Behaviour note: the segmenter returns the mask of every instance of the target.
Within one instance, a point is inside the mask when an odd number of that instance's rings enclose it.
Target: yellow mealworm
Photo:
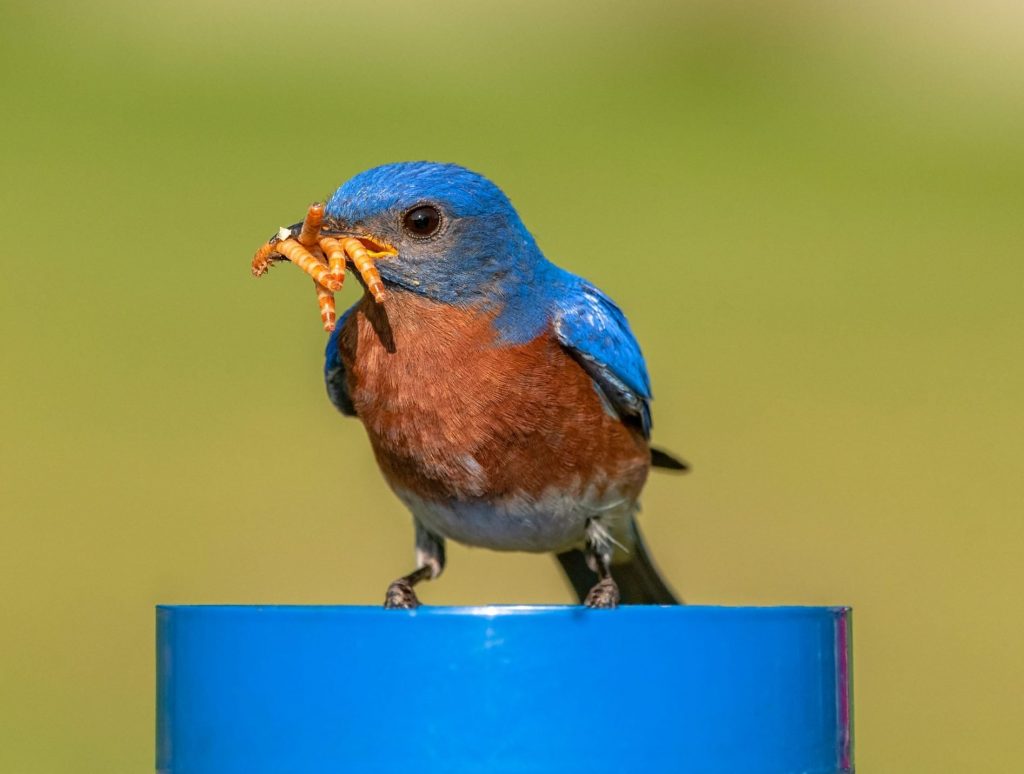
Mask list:
[[[336,307],[334,293],[314,281],[322,323],[325,331],[330,332],[334,330],[336,319]]]
[[[347,261],[351,260],[372,298],[379,304],[387,297],[385,287],[375,263],[378,258],[395,255],[397,251],[387,246],[378,252],[367,248],[379,246],[368,236],[365,243],[356,237],[320,237],[326,208],[322,202],[310,205],[298,232],[285,228],[281,229],[276,237],[260,247],[252,259],[252,273],[258,277],[265,273],[275,261],[287,259],[313,278],[321,320],[325,331],[334,331],[337,321],[336,305],[334,293],[342,289]]]
[[[308,210],[303,222],[297,241],[304,246],[309,247],[316,244],[319,236],[324,214],[324,205],[321,203],[315,203],[309,206]]]
[[[252,260],[251,266],[253,275],[258,277],[264,274],[269,268],[271,264],[270,256],[277,252],[274,244],[267,242],[259,248]]]
[[[317,298],[319,310],[324,330],[330,332],[334,330],[336,319],[336,307],[334,293],[317,282],[313,282]],[[309,250],[310,254],[322,265],[327,265],[327,260],[321,248],[316,245],[310,245]],[[311,207],[303,227],[305,231],[306,225],[314,214],[314,207]],[[318,235],[319,226],[315,230]]]
[[[274,244],[274,250],[278,252],[297,265],[321,285],[333,292],[340,289],[341,283],[330,275],[329,267],[322,263],[301,244],[293,239],[286,239]]]
[[[321,239],[319,243],[322,250],[327,256],[331,275],[341,283],[344,281],[346,258],[345,250],[337,239],[326,237]]]
[[[386,297],[385,289],[379,273],[370,254],[364,246],[357,238],[349,237],[341,240],[341,244],[365,283],[369,292],[377,303],[382,303]]]

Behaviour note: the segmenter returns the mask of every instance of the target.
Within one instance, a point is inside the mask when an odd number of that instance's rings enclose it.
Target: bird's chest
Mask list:
[[[531,519],[551,501],[570,502],[574,520],[589,507],[601,508],[606,500],[636,497],[646,475],[649,456],[644,440],[608,413],[585,372],[549,334],[523,344],[510,345],[499,342],[489,313],[449,306],[397,292],[381,307],[364,304],[348,318],[339,342],[353,404],[364,425],[385,478],[400,495],[446,505],[483,504],[485,508],[521,512]]]
[[[387,475],[394,467],[413,469],[452,481],[473,477],[474,468],[467,457],[485,441],[492,426],[486,413],[502,372],[501,355],[493,346],[493,334],[488,317],[464,309],[433,303],[408,294],[392,294],[386,307],[366,305],[353,315],[340,342],[353,403]]]

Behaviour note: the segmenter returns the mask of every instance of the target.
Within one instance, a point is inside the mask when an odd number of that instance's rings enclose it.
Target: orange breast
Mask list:
[[[498,502],[518,497],[536,497],[553,489],[567,493],[589,488],[591,495],[611,486],[619,494],[635,499],[643,485],[649,466],[649,450],[643,437],[608,412],[588,375],[551,335],[546,333],[526,344],[508,346],[496,341],[491,313],[437,303],[412,293],[397,291],[382,306],[366,300],[347,318],[339,343],[354,406],[367,431],[381,469],[391,486],[437,502],[464,501]]]

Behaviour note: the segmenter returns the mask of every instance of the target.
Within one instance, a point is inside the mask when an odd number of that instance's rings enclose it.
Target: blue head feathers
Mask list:
[[[375,167],[354,177],[341,186],[329,200],[326,212],[327,228],[388,243],[398,251],[397,256],[379,261],[377,267],[386,282],[446,303],[491,306],[500,312],[513,305],[526,286],[537,288],[554,268],[546,261],[505,194],[489,180],[458,165],[423,162],[406,162]]]
[[[399,214],[418,203],[432,201],[443,203],[452,216],[510,215],[519,223],[511,204],[503,192],[493,183],[484,177],[458,165],[428,162],[403,162],[378,166],[358,174],[339,187],[328,202],[327,215],[334,218],[349,219],[355,222],[368,222],[388,213]]]

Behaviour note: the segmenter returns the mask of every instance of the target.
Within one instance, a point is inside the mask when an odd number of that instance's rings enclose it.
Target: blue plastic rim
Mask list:
[[[378,772],[672,772],[783,774],[852,771],[850,613],[848,608],[625,607],[615,610],[589,610],[577,607],[424,607],[412,612],[363,607],[316,607],[164,606],[157,609],[158,687],[157,770],[175,774]]]

